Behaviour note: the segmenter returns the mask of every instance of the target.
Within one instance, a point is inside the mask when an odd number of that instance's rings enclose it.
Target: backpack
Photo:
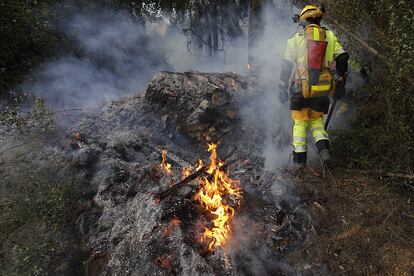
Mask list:
[[[314,24],[309,24],[304,30],[304,36],[306,40],[306,45],[304,55],[304,63],[298,66],[295,79],[300,80],[301,84],[302,95],[305,99],[324,96],[328,96],[333,89],[333,81],[330,68],[324,66],[324,60],[328,41],[326,41],[326,29]]]

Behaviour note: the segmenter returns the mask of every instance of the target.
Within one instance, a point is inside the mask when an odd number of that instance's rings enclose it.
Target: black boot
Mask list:
[[[329,140],[321,140],[316,143],[316,147],[317,147],[320,159],[323,164],[328,167],[332,167],[333,165],[333,163],[330,148]]]
[[[305,168],[307,159],[307,153],[305,152],[301,152],[299,153],[293,152],[293,160],[295,165],[299,168]]]

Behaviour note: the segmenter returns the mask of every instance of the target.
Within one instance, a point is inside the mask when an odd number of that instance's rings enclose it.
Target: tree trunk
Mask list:
[[[254,49],[257,45],[257,43],[261,36],[263,31],[263,21],[262,17],[263,7],[263,0],[250,0],[249,13],[248,39],[248,64],[252,66],[257,65],[257,60],[254,54]]]
[[[212,37],[213,41],[212,45],[214,50],[214,52],[216,55],[219,48],[219,21],[218,8],[217,1],[214,1],[214,4],[212,8]]]

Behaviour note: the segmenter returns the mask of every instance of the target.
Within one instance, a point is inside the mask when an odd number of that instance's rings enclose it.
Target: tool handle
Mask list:
[[[334,99],[333,103],[329,111],[327,119],[325,123],[325,126],[324,127],[326,131],[329,125],[329,123],[333,114],[333,112],[336,106],[338,99]]]

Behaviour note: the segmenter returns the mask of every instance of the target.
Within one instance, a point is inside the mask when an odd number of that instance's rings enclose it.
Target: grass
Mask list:
[[[58,256],[67,254],[62,242],[68,238],[67,229],[71,228],[75,219],[75,212],[78,195],[75,183],[65,174],[60,175],[61,167],[50,165],[49,169],[43,169],[35,173],[31,173],[20,168],[12,173],[12,181],[6,189],[6,193],[2,195],[2,200],[0,206],[0,234],[2,247],[4,251],[0,257],[0,275],[40,275],[52,273],[56,268],[54,263],[59,263]]]

